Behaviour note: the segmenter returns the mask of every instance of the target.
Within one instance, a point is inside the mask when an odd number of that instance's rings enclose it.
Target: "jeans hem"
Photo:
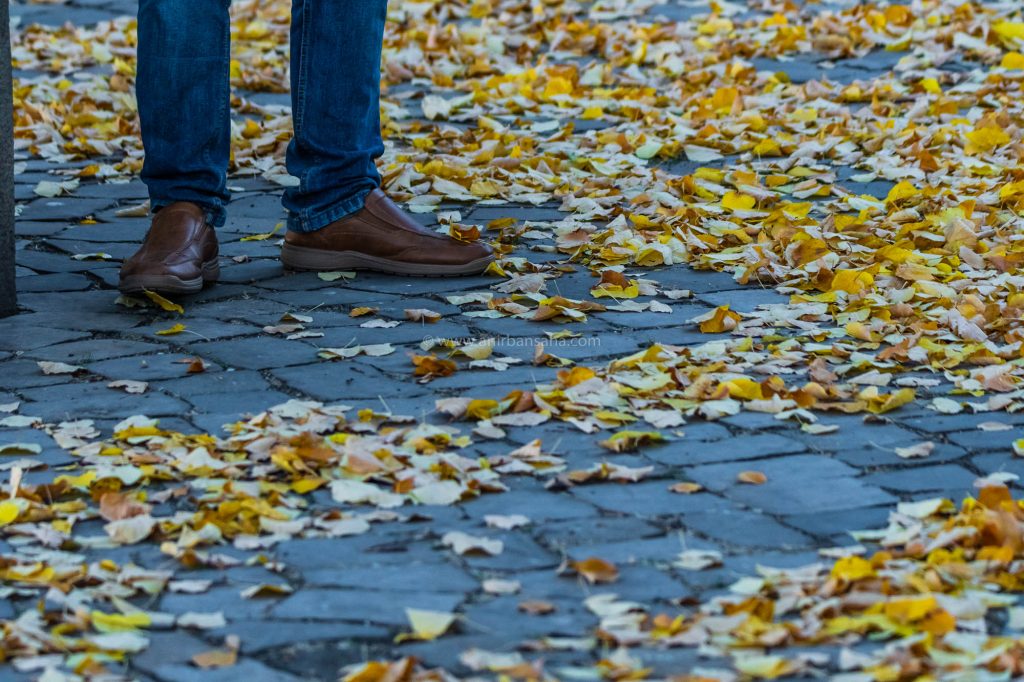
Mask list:
[[[349,199],[336,203],[329,208],[320,212],[311,214],[297,213],[290,213],[287,220],[288,230],[301,233],[308,233],[317,231],[336,221],[358,212],[364,207],[366,198],[373,189],[366,189],[359,192]]]
[[[190,199],[179,199],[157,200],[151,199],[151,215],[156,213],[159,209],[179,201],[183,201],[195,204],[201,207],[204,211],[208,223],[215,228],[224,226],[227,217],[225,208],[216,204]]]

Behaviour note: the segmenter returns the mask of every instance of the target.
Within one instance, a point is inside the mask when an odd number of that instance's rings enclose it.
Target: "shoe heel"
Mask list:
[[[202,276],[204,284],[211,284],[215,283],[219,280],[220,272],[219,262],[215,261],[211,261],[203,265],[202,272]]]

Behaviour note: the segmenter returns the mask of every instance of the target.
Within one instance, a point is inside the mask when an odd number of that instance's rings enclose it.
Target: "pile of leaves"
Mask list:
[[[0,531],[13,549],[0,557],[5,599],[46,596],[39,609],[25,609],[16,620],[2,621],[1,660],[14,659],[22,670],[62,666],[95,676],[108,664],[147,647],[147,627],[217,628],[226,624],[222,613],[172,615],[141,609],[131,600],[171,592],[201,593],[210,587],[209,581],[176,580],[174,569],[152,570],[108,560],[88,562],[85,554],[149,541],[183,568],[231,568],[242,561],[217,549],[227,544],[254,553],[250,561],[273,570],[284,569],[260,554],[283,540],[302,537],[342,537],[369,532],[372,523],[409,520],[398,510],[405,505],[448,505],[483,494],[503,491],[502,475],[539,475],[561,471],[562,461],[533,447],[490,458],[471,458],[458,453],[472,442],[449,428],[437,427],[399,416],[363,410],[348,418],[349,407],[292,401],[231,426],[228,438],[163,430],[157,421],[138,416],[118,424],[111,439],[102,440],[90,421],[38,424],[77,459],[74,466],[35,485],[23,481],[39,463],[28,457],[12,462],[8,498],[0,503]],[[254,585],[242,598],[290,593],[289,585]],[[31,445],[6,445],[4,454],[38,454]]]
[[[729,594],[711,598],[685,613],[667,613],[605,593],[588,598],[585,605],[601,620],[591,639],[578,640],[579,646],[602,647],[607,653],[594,670],[609,679],[644,679],[651,671],[643,666],[644,648],[698,647],[709,659],[707,667],[675,672],[690,675],[673,679],[704,680],[774,679],[797,675],[829,675],[829,679],[856,682],[928,680],[1007,680],[1024,675],[1024,609],[1017,605],[1024,578],[1024,502],[1013,499],[1002,478],[980,479],[980,493],[957,506],[947,499],[934,499],[898,505],[885,529],[853,534],[877,547],[873,552],[859,545],[838,550],[842,555],[830,564],[815,564],[795,569],[760,568],[757,576],[742,577],[729,588]],[[463,663],[475,670],[518,680],[563,679],[584,670],[545,670],[542,662],[474,650],[463,655]],[[446,679],[440,671],[413,673],[414,662],[408,659],[393,664],[374,662],[354,670],[346,680],[382,680],[399,668],[408,671],[401,679]],[[716,565],[714,552],[696,559],[692,549],[677,564],[693,571]],[[546,650],[566,643],[524,642],[524,648]],[[715,668],[717,656],[728,660],[732,669]]]

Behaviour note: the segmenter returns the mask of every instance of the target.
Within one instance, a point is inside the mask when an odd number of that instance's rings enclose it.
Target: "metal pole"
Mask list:
[[[10,39],[9,0],[0,0],[0,85],[0,317],[13,314],[16,310],[14,210],[12,66]]]

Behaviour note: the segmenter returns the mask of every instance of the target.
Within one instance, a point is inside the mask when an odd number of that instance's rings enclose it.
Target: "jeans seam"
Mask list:
[[[216,118],[218,127],[224,119],[225,115],[230,116],[228,110],[230,103],[230,74],[227,78],[227,92],[224,91],[224,84],[225,80],[222,74],[219,80],[220,84]],[[221,41],[216,59],[223,59],[223,55],[225,51],[225,43],[229,52],[228,61],[230,64],[230,21],[221,37]],[[202,154],[204,163],[209,167],[215,166],[211,155],[211,151],[209,146],[204,146]],[[221,132],[219,128],[216,133],[219,139]]]
[[[298,98],[298,111],[293,114],[293,134],[294,138],[299,138],[299,130],[304,128],[306,101],[308,87],[309,53],[309,26],[310,2],[304,2],[302,8],[302,19],[300,27],[302,34],[300,45],[301,50],[299,61]],[[300,178],[300,191],[309,192],[308,179],[315,165],[314,165],[306,168]],[[318,156],[315,156],[315,164],[320,162]]]

